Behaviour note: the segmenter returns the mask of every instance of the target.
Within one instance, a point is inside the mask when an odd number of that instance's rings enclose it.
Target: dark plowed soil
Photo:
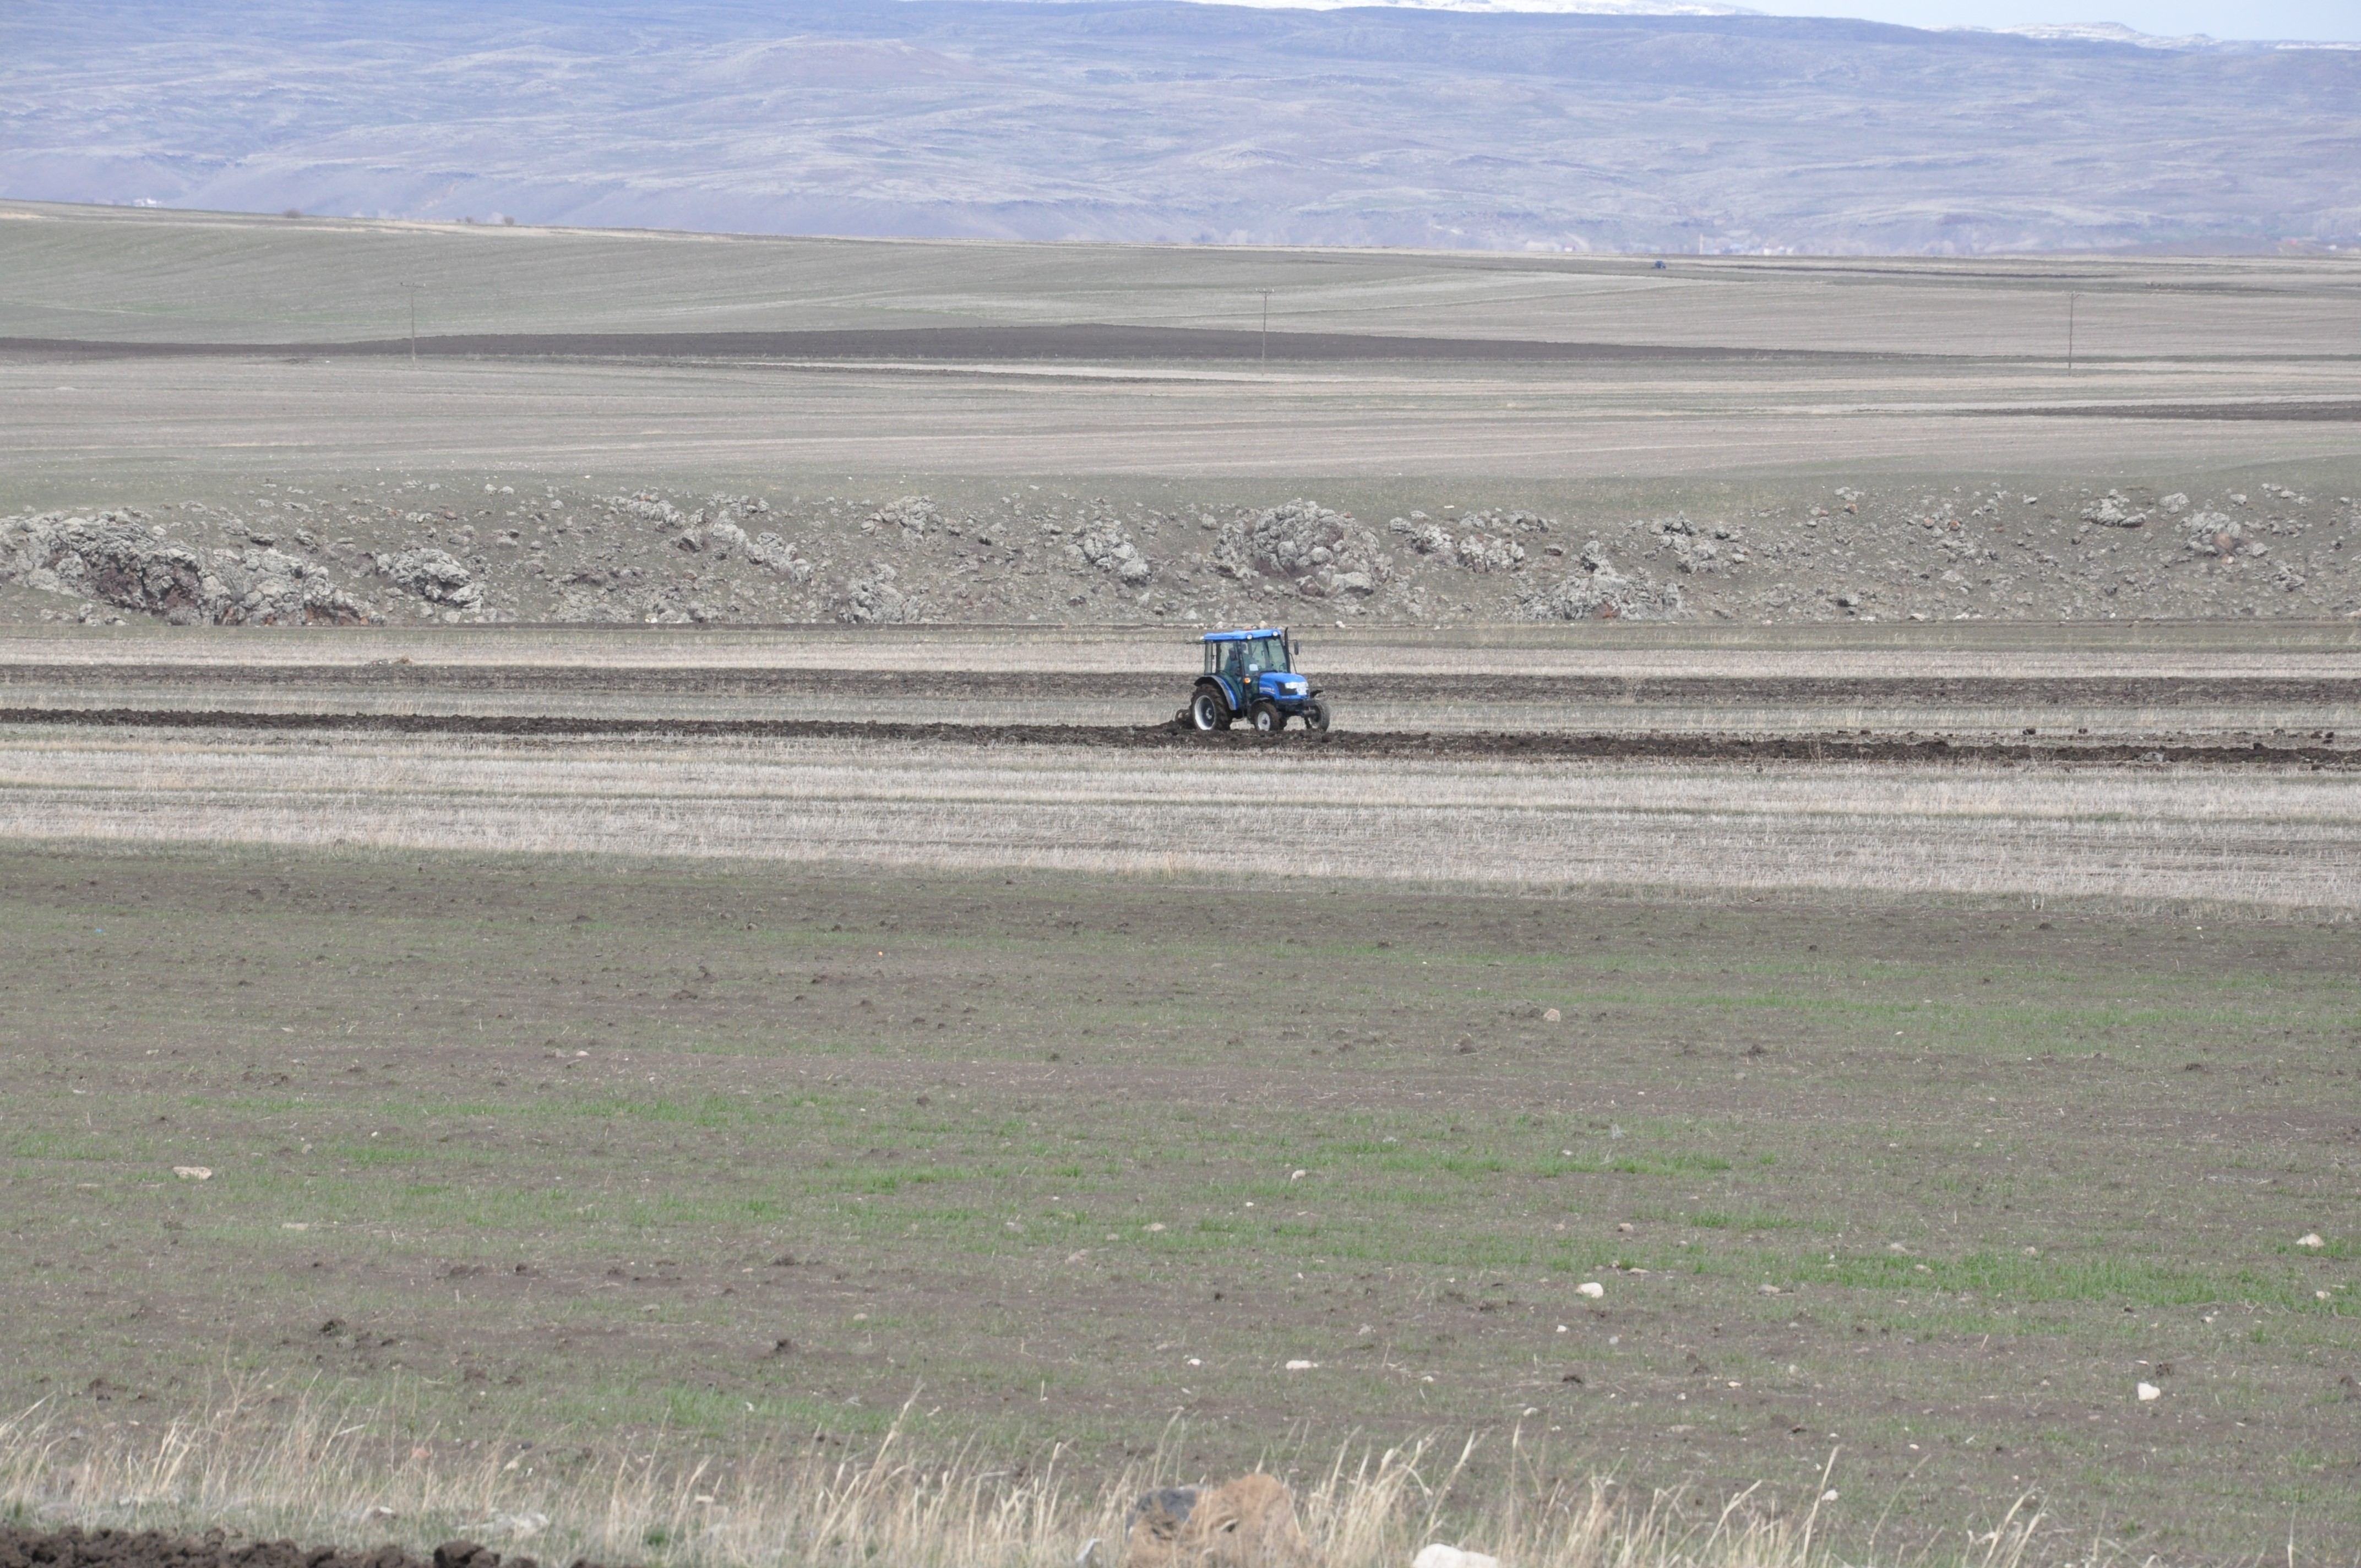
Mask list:
[[[74,1528],[48,1533],[0,1525],[0,1568],[501,1568],[500,1553],[465,1540],[438,1546],[430,1560],[414,1556],[394,1544],[362,1552],[328,1547],[305,1548],[289,1541],[236,1542],[218,1530],[201,1537],[173,1537],[152,1531],[82,1530]],[[533,1558],[519,1556],[508,1559],[508,1568],[540,1568]],[[598,1568],[588,1562],[577,1562],[574,1568]]]
[[[417,664],[210,666],[176,663],[104,664],[0,663],[0,687],[99,687],[125,685],[279,690],[504,691],[623,696],[807,696],[999,700],[1066,699],[1083,690],[1116,702],[1185,697],[1186,674],[950,670],[907,672],[796,668],[571,668],[563,666]],[[2300,707],[2361,704],[2361,678],[2123,676],[2020,677],[1642,677],[1488,674],[1467,679],[1401,674],[1319,675],[1320,688],[1337,698],[1364,701],[1540,702],[1788,708],[1813,706],[1853,707],[1947,707],[2104,708]]]
[[[1707,734],[1340,731],[1259,736],[1244,729],[1202,735],[1173,722],[1154,726],[978,725],[806,720],[653,719],[533,716],[253,713],[218,710],[16,708],[0,708],[0,723],[269,732],[319,731],[540,737],[658,736],[727,739],[865,739],[983,745],[1060,745],[1143,751],[1199,750],[1223,753],[1453,760],[1659,760],[1715,762],[2200,763],[2220,765],[2361,766],[2361,747],[2308,742],[2189,743],[2170,740],[2081,742],[2066,738],[2012,743],[1850,734],[1749,736]]]
[[[2107,403],[1974,410],[1980,415],[2195,421],[2328,422],[2361,422],[2361,400],[2332,400],[2224,402],[2198,404]]]

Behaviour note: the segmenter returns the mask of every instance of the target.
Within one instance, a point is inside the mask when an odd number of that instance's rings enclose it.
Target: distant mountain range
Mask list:
[[[2102,27],[1930,32],[1856,21],[1780,18],[1705,3],[1533,11],[983,0],[686,0],[675,5],[431,0],[258,0],[232,8],[120,0],[13,0],[0,27],[0,193],[19,198],[434,219],[887,236],[1637,250],[1961,253],[2067,247],[2241,248],[2361,240],[2361,51],[2153,39]]]

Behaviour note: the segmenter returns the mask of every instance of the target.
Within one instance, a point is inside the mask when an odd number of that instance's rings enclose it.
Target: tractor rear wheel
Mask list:
[[[1330,714],[1326,703],[1315,699],[1307,706],[1304,714],[1306,729],[1316,733],[1325,733],[1330,728]]]
[[[1232,717],[1226,702],[1218,690],[1207,685],[1197,690],[1192,698],[1189,711],[1191,724],[1200,732],[1224,730],[1230,727]]]
[[[1262,701],[1255,704],[1251,711],[1250,719],[1252,726],[1257,732],[1267,734],[1277,733],[1284,729],[1287,720],[1286,716],[1271,702]]]

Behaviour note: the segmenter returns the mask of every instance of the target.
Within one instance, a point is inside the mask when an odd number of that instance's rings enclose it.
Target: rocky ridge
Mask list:
[[[1304,498],[1257,508],[1129,501],[1026,488],[960,505],[917,494],[888,498],[577,491],[548,485],[404,479],[319,488],[266,484],[236,500],[0,518],[0,581],[31,591],[6,597],[17,618],[93,621],[142,615],[181,624],[332,625],[417,620],[650,623],[1367,620],[1414,624],[1521,620],[1853,620],[2329,617],[2361,615],[2355,504],[2269,483],[2236,492],[2083,487],[2045,496],[2009,487],[1837,487],[1783,506],[1639,517],[1560,516],[1518,508],[1443,506],[1372,521]]]

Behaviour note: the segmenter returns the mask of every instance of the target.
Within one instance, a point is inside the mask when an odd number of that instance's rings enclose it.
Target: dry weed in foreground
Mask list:
[[[786,1449],[726,1464],[665,1452],[596,1454],[507,1442],[466,1449],[410,1434],[393,1412],[341,1410],[313,1398],[276,1401],[236,1397],[201,1415],[159,1425],[113,1425],[93,1437],[37,1409],[0,1424],[0,1516],[27,1525],[197,1531],[218,1527],[239,1538],[363,1546],[395,1540],[417,1552],[461,1536],[552,1563],[582,1558],[664,1568],[1061,1568],[1087,1559],[1115,1568],[1130,1499],[1171,1477],[1164,1453],[1095,1489],[1076,1489],[1058,1475],[1057,1454],[1043,1467],[994,1468],[971,1451],[937,1464],[912,1457],[897,1424],[867,1459],[832,1460]],[[1783,1512],[1751,1490],[1704,1512],[1668,1494],[1629,1499],[1609,1481],[1552,1482],[1513,1436],[1511,1478],[1487,1504],[1445,1508],[1477,1444],[1439,1452],[1425,1442],[1383,1452],[1347,1444],[1299,1491],[1301,1519],[1320,1568],[1407,1568],[1420,1547],[1437,1541],[1494,1554],[1509,1568],[1839,1568],[1847,1562],[1828,1546],[1821,1503]],[[1993,1528],[1947,1551],[1938,1543],[1884,1552],[1896,1563],[2012,1568],[2027,1559],[2095,1561],[2106,1554],[2073,1552],[2022,1501]],[[1862,1561],[1879,1561],[1873,1535]]]

